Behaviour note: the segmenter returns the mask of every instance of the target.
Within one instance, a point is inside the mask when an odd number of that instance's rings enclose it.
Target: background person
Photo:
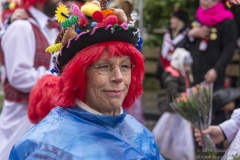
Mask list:
[[[50,66],[51,56],[50,54],[45,52],[46,47],[53,43],[56,37],[59,32],[59,28],[50,28],[49,23],[51,19],[55,14],[55,10],[60,0],[48,0],[44,1],[40,0],[22,0],[21,6],[22,5],[30,18],[27,20],[15,20],[7,29],[2,39],[2,47],[4,55],[4,63],[6,70],[6,77],[3,82],[4,90],[4,102],[2,111],[0,117],[0,135],[1,139],[0,148],[0,159],[8,159],[9,154],[12,147],[26,131],[30,129],[33,125],[28,119],[27,110],[29,93],[39,78],[45,74],[50,74],[49,70],[53,66]]]

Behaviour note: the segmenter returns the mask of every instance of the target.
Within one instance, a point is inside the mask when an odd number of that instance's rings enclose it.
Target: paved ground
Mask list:
[[[159,110],[157,108],[158,96],[158,92],[149,91],[145,91],[142,97],[142,100],[143,110],[147,112],[159,113]],[[146,127],[151,131],[155,125],[157,121],[158,120],[152,120],[146,119],[145,122]]]

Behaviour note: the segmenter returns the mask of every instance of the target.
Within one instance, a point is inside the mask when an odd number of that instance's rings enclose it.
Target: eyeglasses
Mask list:
[[[127,64],[117,65],[113,65],[109,63],[105,64],[104,64],[100,66],[93,66],[93,68],[98,70],[99,74],[106,75],[110,74],[110,73],[114,68],[114,67],[118,66],[119,67],[122,74],[125,75],[129,74],[132,70],[135,65],[131,64],[133,63]]]

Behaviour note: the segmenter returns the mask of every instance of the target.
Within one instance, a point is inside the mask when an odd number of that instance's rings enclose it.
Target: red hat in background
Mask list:
[[[32,5],[36,4],[38,2],[43,3],[46,1],[44,0],[21,0],[21,6],[20,7],[27,9],[28,8]]]
[[[18,8],[20,4],[20,0],[6,0],[2,2],[2,12],[1,17],[3,22],[11,16],[14,11],[14,10]]]

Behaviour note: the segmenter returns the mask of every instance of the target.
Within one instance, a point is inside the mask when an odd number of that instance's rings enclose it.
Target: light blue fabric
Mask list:
[[[22,159],[31,160],[49,159],[60,160],[134,160],[161,160],[163,159],[160,154],[155,140],[152,133],[125,111],[124,113],[117,116],[101,115],[95,115],[84,110],[76,106],[72,108],[64,108],[58,107],[52,110],[48,116],[28,131],[12,149],[10,155],[10,160],[24,160]]]

